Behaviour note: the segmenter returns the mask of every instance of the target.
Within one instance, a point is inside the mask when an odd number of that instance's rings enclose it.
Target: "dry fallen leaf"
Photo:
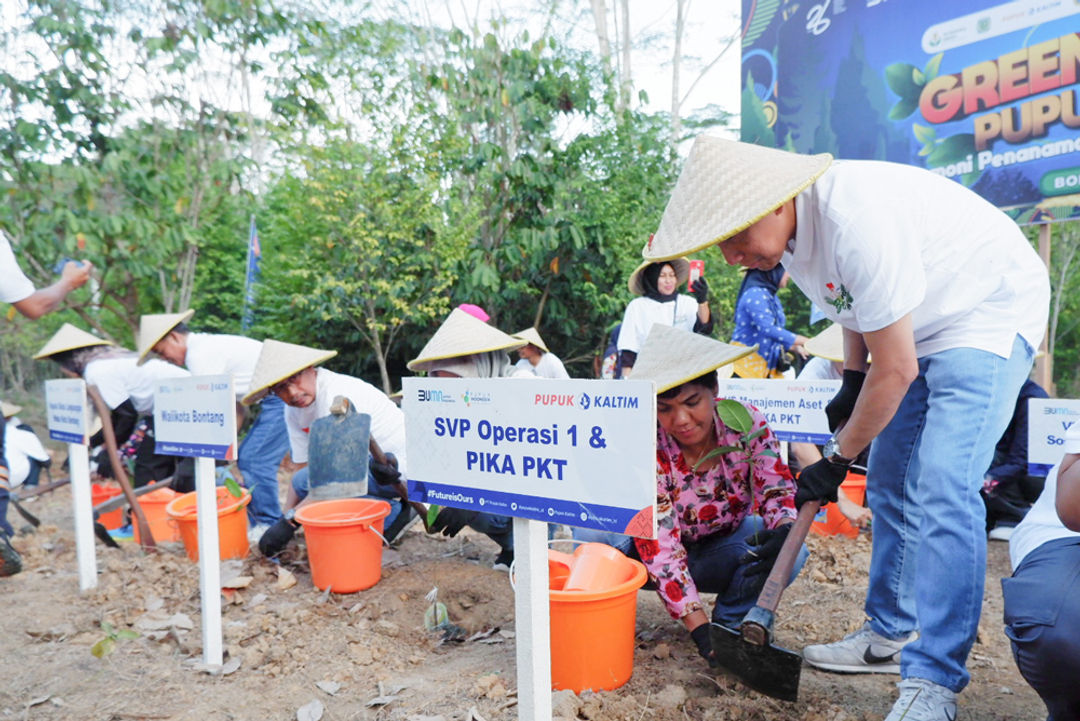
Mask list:
[[[320,721],[324,712],[324,706],[319,700],[313,700],[298,709],[296,716],[298,721]]]
[[[239,575],[223,580],[221,585],[223,589],[234,589],[247,588],[253,582],[254,578],[253,576],[243,575]]]
[[[282,567],[278,567],[278,572],[277,589],[283,591],[289,589],[297,584],[297,579],[290,571]]]
[[[658,643],[653,650],[653,654],[654,658],[661,660],[669,658],[671,655],[671,649],[669,645],[665,643]]]
[[[334,681],[327,681],[325,680],[316,682],[315,684],[319,689],[332,696],[336,694],[341,688],[342,684]]]

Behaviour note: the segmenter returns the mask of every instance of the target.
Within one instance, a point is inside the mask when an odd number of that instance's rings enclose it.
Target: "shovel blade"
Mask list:
[[[759,646],[746,641],[740,633],[713,622],[710,626],[710,638],[716,658],[720,666],[737,677],[741,682],[758,692],[781,700],[793,702],[797,700],[802,661],[802,657],[797,653],[772,645]]]

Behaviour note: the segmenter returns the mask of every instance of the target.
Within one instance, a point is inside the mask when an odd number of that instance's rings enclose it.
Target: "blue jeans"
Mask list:
[[[1010,578],[1002,578],[1005,631],[1011,642],[1014,658],[1023,677],[1039,694],[1047,706],[1051,721],[1063,721],[1080,718],[1080,686],[1076,682],[1080,675],[1080,581],[1080,537],[1072,537],[1048,541],[1029,553]]]
[[[404,504],[400,502],[400,496],[393,487],[378,484],[369,470],[368,479],[368,485],[369,493],[362,497],[389,501],[391,509],[390,514],[383,520],[383,528],[388,529],[404,508]],[[309,467],[305,466],[294,474],[292,481],[292,486],[299,499],[303,500],[308,495],[310,486],[309,479]]]
[[[479,513],[467,525],[471,528],[486,535],[498,544],[501,550],[513,550],[513,517],[484,513]]]
[[[737,627],[750,609],[754,607],[769,573],[752,576],[745,575],[745,566],[738,561],[751,549],[746,539],[765,528],[763,518],[751,515],[746,517],[736,530],[728,535],[717,534],[686,544],[688,570],[699,592],[718,594],[712,613],[712,621],[731,628]],[[608,543],[634,559],[639,558],[631,537],[616,533],[586,529],[574,528],[572,536],[577,540]],[[809,553],[805,543],[801,548],[787,583],[793,582],[808,558]]]
[[[994,450],[1012,415],[1019,390],[1032,367],[1033,351],[1018,335],[1009,359],[982,351],[959,347],[919,359],[919,372],[889,424],[873,442],[869,459],[867,496],[874,514],[873,542],[865,610],[874,631],[893,640],[919,629],[921,638],[905,647],[901,656],[901,677],[926,679],[957,692],[971,679],[964,665],[976,636],[984,589],[986,553],[985,510],[980,494],[984,473],[992,461]]]
[[[261,403],[261,410],[238,448],[238,467],[251,494],[251,500],[247,508],[249,525],[271,525],[281,518],[282,512],[280,504],[277,471],[285,454],[289,449],[289,440],[284,419],[285,403],[279,398],[271,393]]]

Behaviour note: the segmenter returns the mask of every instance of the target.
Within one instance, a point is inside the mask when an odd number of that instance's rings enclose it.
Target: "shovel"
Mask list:
[[[820,501],[806,501],[800,509],[797,518],[787,536],[755,605],[744,618],[737,632],[714,622],[710,626],[710,639],[716,659],[720,666],[734,675],[743,683],[756,691],[775,698],[793,702],[797,700],[802,660],[801,655],[772,644],[772,631],[775,612],[799,552],[820,505]]]

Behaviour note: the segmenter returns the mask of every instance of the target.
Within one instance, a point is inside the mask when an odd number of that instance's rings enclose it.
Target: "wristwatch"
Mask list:
[[[822,454],[824,458],[834,465],[849,467],[854,463],[855,459],[842,456],[840,452],[840,446],[837,438],[834,434],[827,442],[823,448]]]

